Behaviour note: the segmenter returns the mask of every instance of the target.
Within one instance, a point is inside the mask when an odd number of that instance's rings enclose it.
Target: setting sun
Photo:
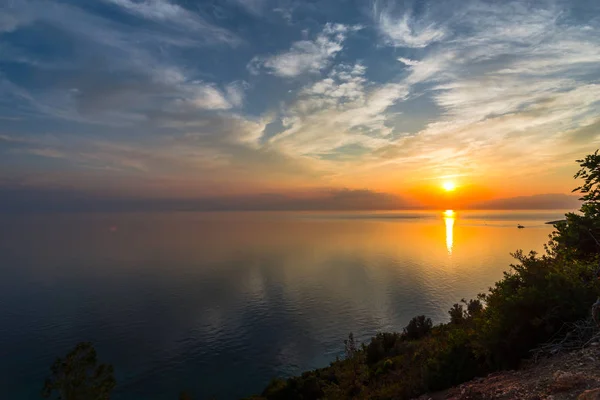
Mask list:
[[[455,217],[454,216],[454,211],[452,210],[445,210],[444,213],[444,217],[451,218]]]
[[[453,191],[457,188],[456,187],[455,183],[450,181],[445,181],[442,186],[445,191]]]

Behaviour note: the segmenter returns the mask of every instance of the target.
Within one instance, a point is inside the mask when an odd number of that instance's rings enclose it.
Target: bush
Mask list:
[[[586,317],[592,304],[599,292],[598,280],[593,279],[594,267],[586,262],[568,262],[545,256],[539,257],[533,252],[526,255],[519,250],[514,256],[520,263],[512,266],[512,271],[505,274],[504,279],[497,283],[486,297],[487,306],[483,312],[483,322],[480,327],[480,345],[490,367],[495,368],[513,367],[535,346],[549,339],[564,323],[573,321]]]
[[[42,393],[42,397],[47,398],[52,398],[60,400],[108,400],[112,391],[116,384],[114,376],[113,367],[107,364],[98,364],[96,351],[90,342],[82,342],[66,355],[64,359],[58,358],[51,367],[52,375],[46,381]]]
[[[458,304],[454,304],[452,308],[449,310],[450,322],[453,324],[458,325],[463,323],[465,319],[465,313],[462,305]]]
[[[373,337],[366,347],[366,363],[370,365],[374,364],[388,356],[395,355],[394,349],[401,339],[401,335],[397,333],[392,333],[382,332]]]
[[[403,335],[409,340],[417,340],[422,338],[426,336],[431,332],[433,325],[432,320],[424,315],[420,315],[411,319],[408,325],[403,329]]]

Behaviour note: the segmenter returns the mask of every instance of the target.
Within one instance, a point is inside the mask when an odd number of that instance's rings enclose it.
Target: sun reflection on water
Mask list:
[[[455,218],[455,214],[453,210],[447,210],[443,213],[444,215],[444,219],[446,230],[446,245],[449,256],[452,254],[453,246],[453,231]]]

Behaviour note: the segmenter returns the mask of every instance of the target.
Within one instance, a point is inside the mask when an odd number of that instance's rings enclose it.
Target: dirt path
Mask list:
[[[518,370],[495,373],[483,378],[479,378],[442,392],[421,396],[418,400],[468,400],[504,399],[559,400],[569,399],[592,400],[600,400],[600,346],[596,344],[583,350],[558,355],[541,360],[536,363],[530,362]]]

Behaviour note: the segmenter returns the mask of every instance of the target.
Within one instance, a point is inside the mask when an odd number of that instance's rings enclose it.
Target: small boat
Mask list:
[[[523,225],[519,224],[517,226],[518,229],[522,229],[525,228]]]

